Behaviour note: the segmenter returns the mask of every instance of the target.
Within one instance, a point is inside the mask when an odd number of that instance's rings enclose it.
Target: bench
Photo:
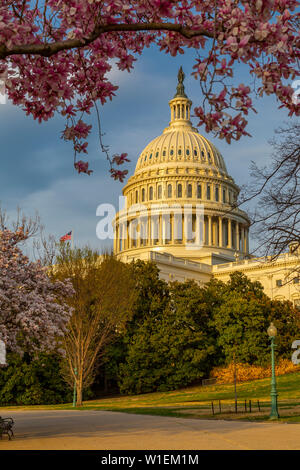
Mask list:
[[[12,418],[4,418],[0,417],[0,433],[1,439],[4,434],[7,434],[9,439],[10,441],[11,439],[11,437],[14,436],[12,428],[14,423],[14,422]]]

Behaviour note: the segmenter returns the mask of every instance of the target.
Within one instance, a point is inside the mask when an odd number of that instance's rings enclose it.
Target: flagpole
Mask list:
[[[71,249],[74,250],[74,237],[73,232],[74,234],[73,228],[72,230],[71,234],[72,232],[71,239]]]

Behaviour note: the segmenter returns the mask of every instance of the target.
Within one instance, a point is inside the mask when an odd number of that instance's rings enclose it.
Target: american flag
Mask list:
[[[71,240],[72,238],[72,231],[69,232],[60,238],[61,243],[62,242],[67,240]]]

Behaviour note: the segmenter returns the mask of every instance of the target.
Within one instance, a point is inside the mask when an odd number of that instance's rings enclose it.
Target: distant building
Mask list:
[[[138,159],[134,175],[130,177],[123,190],[123,194],[126,198],[126,208],[118,213],[114,222],[114,252],[121,261],[129,262],[138,259],[155,261],[159,268],[161,278],[171,281],[193,279],[203,285],[213,277],[227,282],[231,273],[238,270],[242,272],[252,280],[257,280],[261,282],[267,295],[273,299],[290,300],[300,308],[300,289],[299,278],[293,269],[299,261],[299,255],[288,253],[280,256],[274,261],[249,256],[249,231],[250,221],[246,213],[238,208],[233,208],[239,193],[239,188],[227,171],[224,160],[217,148],[194,128],[190,120],[191,101],[186,96],[183,83],[184,75],[180,68],[176,94],[169,103],[171,111],[171,122],[162,134],[150,142],[145,148]]]

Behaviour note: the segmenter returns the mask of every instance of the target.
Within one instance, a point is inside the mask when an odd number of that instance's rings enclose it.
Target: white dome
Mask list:
[[[169,126],[165,128],[162,134],[151,141],[140,154],[134,175],[130,177],[123,190],[126,201],[126,208],[117,214],[115,224],[116,240],[114,250],[121,258],[138,253],[142,255],[153,249],[192,260],[207,260],[213,253],[225,260],[234,260],[234,253],[237,252],[244,256],[248,249],[246,245],[244,232],[249,226],[249,220],[246,213],[235,207],[239,190],[233,179],[228,173],[222,156],[215,146],[192,126],[190,119],[190,111],[192,103],[185,94],[183,83],[184,75],[181,68],[178,75],[178,86],[174,98],[170,100],[171,118]],[[195,243],[195,249],[186,251],[186,242]],[[189,223],[193,233],[187,233],[183,226]],[[182,214],[186,207],[190,208],[191,214]],[[200,223],[198,210],[202,211],[202,222]],[[133,236],[136,229],[137,237]]]

